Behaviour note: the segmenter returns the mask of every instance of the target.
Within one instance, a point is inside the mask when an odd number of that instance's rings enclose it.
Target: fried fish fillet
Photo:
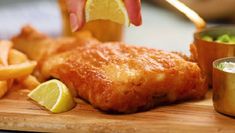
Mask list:
[[[86,45],[86,46],[91,45],[95,45],[93,44],[99,43],[97,39],[93,38],[93,37],[90,32],[85,31],[77,33],[75,36],[71,37],[62,37],[55,39],[50,38],[44,34],[39,32],[35,29],[29,25],[25,25],[27,26],[24,26],[19,34],[20,35],[15,36],[11,39],[14,44],[14,48],[23,52],[32,60],[34,60],[38,61],[37,69],[34,73],[40,81],[44,81],[48,78],[43,76],[39,70],[43,64],[44,60],[53,55],[56,54],[76,48],[76,47]]]
[[[86,31],[80,32],[76,35],[72,37],[63,37],[55,39],[50,38],[44,34],[41,33],[36,30],[32,27],[28,25],[27,25],[22,28],[22,29],[19,35],[16,36],[11,39],[14,44],[14,48],[19,50],[23,52],[29,56],[32,60],[36,60],[39,61],[52,55],[72,49],[78,46],[86,44],[87,45],[96,43],[98,42],[95,38],[94,39],[90,33]]]
[[[151,49],[140,47],[129,46],[121,43],[106,43],[104,44],[94,45],[90,47],[78,47],[74,50],[59,54],[47,59],[44,63],[42,72],[50,75],[61,80],[71,88],[76,89],[79,96],[80,97],[88,101],[93,105],[98,108],[105,111],[111,111],[125,113],[129,113],[138,111],[148,109],[162,103],[169,103],[182,100],[191,99],[198,99],[204,97],[206,90],[205,81],[198,66],[194,63],[186,61],[181,57],[175,54],[153,49]]]
[[[176,54],[169,52],[141,47],[132,46],[121,43],[100,43],[95,42],[88,45],[85,43],[82,45],[77,45],[76,48],[57,53],[47,57],[42,61],[42,65],[40,68],[40,72],[46,77],[51,76],[59,79],[65,83],[70,89],[76,90],[79,97],[87,101],[97,108],[106,111],[125,113],[131,113],[148,109],[160,104],[172,103],[178,101],[203,98],[207,90],[204,77],[201,73],[201,71],[197,64],[186,60],[182,57]]]

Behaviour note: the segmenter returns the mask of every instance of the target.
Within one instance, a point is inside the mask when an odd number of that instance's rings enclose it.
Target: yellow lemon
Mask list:
[[[68,111],[72,109],[75,105],[72,95],[69,90],[61,81],[53,79],[53,80],[48,81],[41,84],[38,87],[28,94],[28,95],[31,99],[35,101],[39,104],[43,106],[47,109],[54,113],[59,113]]]
[[[108,20],[121,24],[129,26],[130,24],[130,22],[127,11],[124,4],[122,0],[87,0],[85,7],[85,12],[86,22],[92,21],[95,20]]]

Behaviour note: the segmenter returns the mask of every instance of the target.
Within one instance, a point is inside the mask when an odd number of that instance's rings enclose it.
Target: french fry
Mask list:
[[[7,41],[0,41],[0,67],[4,67],[8,65],[8,58],[9,52],[13,44],[11,43],[13,42]],[[1,98],[5,95],[8,90],[9,85],[7,81],[0,81],[0,98]],[[8,81],[13,81],[11,80],[10,80]]]
[[[4,65],[4,66],[8,65],[8,55],[10,50],[13,45],[12,42],[8,41],[0,41],[0,64]]]
[[[27,88],[28,89],[33,89],[37,87],[40,83],[37,79],[37,78],[31,75],[29,75],[23,82],[23,83]]]
[[[14,85],[13,81],[18,81],[19,83],[23,85],[28,89],[32,89],[39,85],[40,84],[36,78],[34,76],[30,75],[33,71],[37,63],[38,62],[33,61],[29,61],[26,55],[23,53],[17,50],[13,49],[11,49],[13,44],[9,41],[0,41],[0,98],[4,96],[8,90],[10,88]]]
[[[8,61],[9,65],[17,64],[24,63],[24,62],[28,61],[28,59],[26,55],[19,51],[14,49],[11,49],[9,53]]]
[[[13,79],[19,77],[30,75],[33,71],[36,66],[37,62],[35,61],[29,61],[27,62],[13,65],[5,66],[0,67],[0,80],[4,80]]]
[[[0,98],[2,98],[6,93],[8,89],[8,85],[7,81],[0,81]]]
[[[35,76],[31,75],[21,78],[16,79],[19,80],[17,81],[23,84],[27,89],[33,89],[37,87],[40,83]]]

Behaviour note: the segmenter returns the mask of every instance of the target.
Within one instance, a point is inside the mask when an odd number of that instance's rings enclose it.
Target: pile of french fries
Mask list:
[[[27,57],[26,55],[19,51],[12,48],[13,44],[12,42],[8,41],[0,41],[0,98],[4,96],[8,91],[9,89],[13,87],[15,83],[21,84],[22,85],[26,87],[24,88],[31,89],[32,89],[36,87],[36,86],[40,84],[38,80],[31,74],[33,73],[35,66],[36,68],[37,62],[35,61],[30,61]]]

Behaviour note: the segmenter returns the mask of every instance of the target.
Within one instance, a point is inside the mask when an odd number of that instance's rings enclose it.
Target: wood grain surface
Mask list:
[[[26,97],[27,91],[23,90],[13,89],[6,97],[0,100],[0,129],[9,130],[31,131],[46,132],[77,132],[81,133],[85,132],[106,133],[133,133],[137,132],[150,133],[180,133],[184,132],[197,133],[205,133],[209,132],[213,133],[230,132],[235,132],[235,119],[215,112],[212,105],[210,92],[204,101],[189,102],[165,106],[161,106],[151,110],[134,114],[120,115],[106,114],[95,109],[90,105],[80,100],[78,101],[78,105],[72,110],[68,112],[59,114],[52,114],[34,103]]]

